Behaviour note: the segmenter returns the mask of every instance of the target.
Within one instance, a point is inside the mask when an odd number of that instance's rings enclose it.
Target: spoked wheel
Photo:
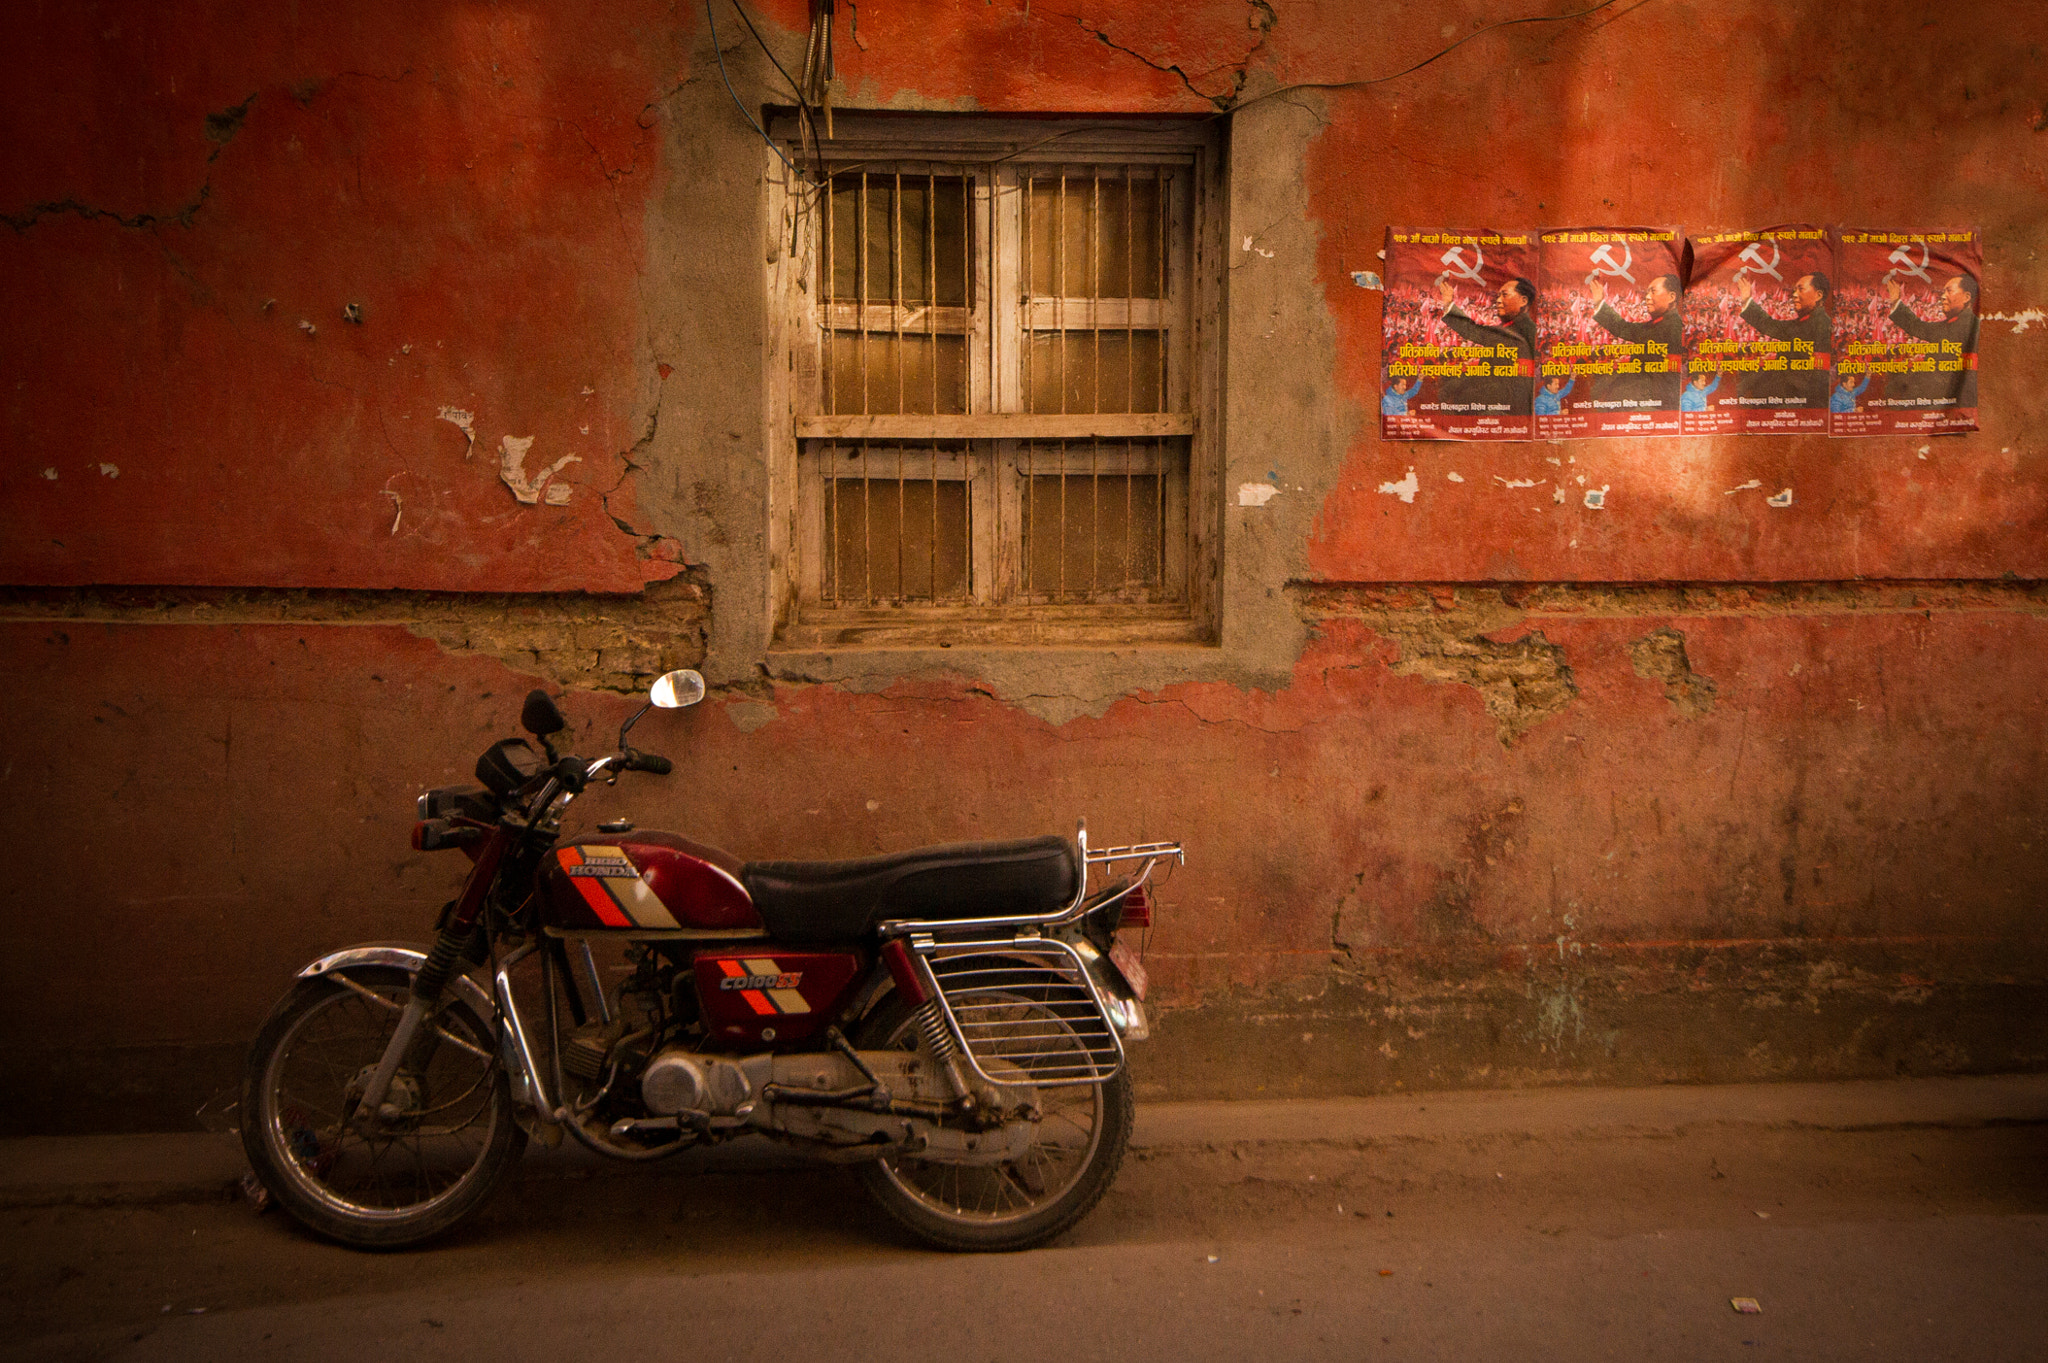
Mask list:
[[[394,1080],[385,1100],[386,1117],[367,1135],[355,1121],[362,1090],[379,1061],[407,996],[411,976],[397,968],[350,969],[347,979],[376,996],[374,1000],[332,978],[304,979],[280,1002],[253,1045],[243,1080],[241,1136],[250,1164],[278,1202],[310,1230],[365,1249],[409,1246],[444,1232],[482,1205],[524,1147],[503,1067],[496,1062],[490,1028],[464,1002],[450,1000],[434,1021],[439,1030]]]
[[[1045,1243],[1077,1223],[1105,1195],[1122,1161],[1132,1125],[1133,1103],[1128,1073],[1120,1069],[1112,1079],[1098,1084],[1038,1087],[1035,1092],[1040,1117],[1020,1158],[997,1165],[963,1165],[896,1155],[860,1165],[859,1173],[869,1193],[893,1219],[930,1244],[949,1250],[988,1251],[1020,1250]],[[1044,1036],[1068,1031],[1059,1014],[1023,992],[992,990],[978,993],[972,1001],[1015,1024],[1017,1031],[1042,1038],[1032,1044],[1043,1050]],[[884,1004],[861,1029],[863,1049],[918,1049],[920,1033],[915,1012],[897,995]],[[1003,1066],[1023,1080],[1030,1066]]]

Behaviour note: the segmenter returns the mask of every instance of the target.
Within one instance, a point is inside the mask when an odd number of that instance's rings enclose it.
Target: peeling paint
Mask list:
[[[119,478],[120,470],[118,466],[109,462],[102,462],[97,466],[101,475],[110,479]]]
[[[1786,488],[1766,499],[1767,505],[1774,508],[1790,507],[1793,503],[1793,489]]]
[[[1280,489],[1273,484],[1252,482],[1241,484],[1238,490],[1238,506],[1263,507],[1279,493]]]
[[[1637,677],[1662,681],[1667,698],[1684,718],[1691,719],[1706,715],[1712,708],[1717,688],[1712,680],[1693,671],[1687,655],[1684,635],[1675,628],[1663,628],[1631,642],[1628,649],[1633,669]]]
[[[1351,276],[1355,285],[1360,288],[1377,291],[1383,290],[1383,281],[1378,273],[1370,271],[1354,271]]]
[[[1990,312],[1980,314],[1984,320],[2006,321],[2014,324],[2012,334],[2017,335],[2026,332],[2032,324],[2048,322],[2048,313],[2040,309],[2027,309],[2016,313]]]
[[[1303,587],[1298,600],[1307,614],[1329,618],[1354,618],[1399,647],[1401,656],[1389,667],[1393,674],[1437,683],[1470,686],[1479,693],[1484,710],[1494,719],[1500,744],[1509,748],[1528,730],[1568,709],[1579,691],[1563,649],[1535,630],[1504,642],[1498,636],[1526,620],[1526,613],[1504,599],[1501,593],[1452,587],[1359,591],[1348,589]]]
[[[1741,491],[1761,489],[1763,485],[1760,479],[1752,479],[1725,491],[1724,495],[1732,496]]]
[[[776,719],[779,713],[775,705],[764,702],[743,700],[729,703],[723,708],[726,716],[741,733],[754,733]]]
[[[438,410],[437,419],[454,425],[463,432],[467,440],[465,458],[471,457],[476,439],[474,424],[474,414],[470,411],[450,406],[443,406]]]
[[[1583,503],[1587,509],[1603,509],[1605,505],[1605,499],[1609,489],[1609,485],[1603,485],[1597,489],[1588,488],[1584,494]]]
[[[51,481],[56,481],[59,477],[58,470],[54,467],[45,467],[42,471],[41,476],[45,479]]]
[[[152,588],[0,588],[0,621],[82,621],[135,625],[399,627],[434,642],[451,655],[484,655],[559,687],[639,695],[664,671],[700,665],[704,656],[709,594],[693,569],[632,595],[517,593],[487,594],[379,590]]]
[[[536,437],[515,437],[507,435],[501,441],[500,477],[519,502],[530,505],[542,501],[551,506],[566,505],[571,499],[574,489],[567,484],[549,482],[568,464],[581,461],[579,455],[567,454],[542,470],[530,482],[523,467],[524,459]]]
[[[1447,480],[1456,483],[1462,483],[1466,480],[1457,471],[1451,471],[1446,474]]]
[[[1399,481],[1382,482],[1378,487],[1377,492],[1398,496],[1403,503],[1412,504],[1421,485],[1414,470],[1411,466],[1405,478]]]
[[[1494,475],[1495,481],[1500,483],[1506,489],[1523,489],[1535,487],[1545,480],[1522,479],[1511,480],[1499,475]]]

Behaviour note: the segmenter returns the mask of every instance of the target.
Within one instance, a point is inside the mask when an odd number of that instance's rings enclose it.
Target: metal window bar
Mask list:
[[[856,167],[833,171],[823,213],[819,313],[821,357],[818,410],[837,415],[966,412],[972,405],[968,351],[974,328],[974,176],[946,175],[935,162],[916,166]],[[869,605],[972,597],[971,573],[972,532],[963,504],[947,483],[964,477],[937,438],[923,443],[836,438],[808,443],[804,459],[817,483],[820,566],[814,590],[825,604]]]
[[[825,197],[819,410],[838,415],[975,414],[986,383],[995,410],[1076,416],[1168,411],[1187,339],[1178,335],[1183,301],[1169,299],[1178,173],[1158,161],[1078,165],[1053,161],[1010,171],[961,170],[942,178],[941,163],[869,163],[833,171]],[[1165,602],[1186,592],[1172,541],[1185,495],[1187,439],[1095,434],[976,444],[974,473],[989,490],[949,500],[939,442],[837,435],[806,445],[806,468],[825,475],[806,514],[834,529],[809,588],[828,604],[869,605],[950,599],[1054,605]],[[939,207],[957,185],[958,222]],[[960,560],[976,566],[965,584],[951,569]],[[957,275],[941,270],[957,242]],[[974,516],[947,514],[956,503],[974,508]],[[1021,329],[1009,316],[1021,298]],[[995,470],[998,453],[1016,467]]]
[[[1020,366],[1028,410],[1073,413],[1167,411],[1172,364],[1167,328],[1169,220],[1174,212],[1172,179],[1164,167],[1111,166],[1062,167],[1024,175],[1022,289],[1028,312]],[[1085,442],[1030,442],[1024,451],[1022,600],[1049,603],[1161,600],[1180,590],[1167,584],[1165,489],[1158,473],[1168,449],[1149,440],[1093,436]],[[1151,222],[1140,213],[1140,188],[1145,191]],[[1123,346],[1120,366],[1111,340]]]

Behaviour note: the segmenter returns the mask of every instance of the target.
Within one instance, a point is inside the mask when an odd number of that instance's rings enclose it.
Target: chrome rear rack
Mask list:
[[[916,934],[955,936],[964,933],[983,933],[1010,930],[1030,934],[1067,925],[1080,918],[1088,907],[1088,868],[1128,861],[1145,861],[1124,891],[1110,898],[1119,898],[1146,882],[1155,866],[1169,857],[1185,865],[1184,848],[1176,841],[1153,842],[1091,850],[1088,846],[1086,820],[1078,821],[1076,839],[1081,856],[1081,871],[1073,900],[1054,914],[934,920],[885,920],[876,929],[885,938]]]
[[[1033,938],[939,942],[913,938],[912,949],[921,958],[956,1041],[979,1076],[991,1084],[1048,1087],[1101,1083],[1115,1076],[1124,1062],[1122,1043],[1082,959],[1070,946],[1055,939]]]

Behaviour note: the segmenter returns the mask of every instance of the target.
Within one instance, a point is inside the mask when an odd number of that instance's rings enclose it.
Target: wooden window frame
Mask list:
[[[770,557],[776,650],[976,646],[1210,644],[1219,639],[1222,452],[1219,441],[1225,270],[1222,138],[1210,120],[1023,119],[840,113],[824,161],[876,170],[904,164],[971,176],[973,259],[966,319],[945,317],[947,334],[968,334],[968,412],[936,415],[821,411],[821,339],[828,323],[898,326],[893,302],[819,304],[821,190],[780,172],[768,179],[771,451]],[[841,442],[880,442],[926,477],[970,476],[971,602],[834,605],[822,599],[826,483]],[[1165,298],[1054,304],[1022,297],[1020,178],[1060,165],[1175,167],[1164,238],[1171,260]],[[1029,599],[1018,589],[1022,503],[1030,476],[1062,472],[1159,475],[1160,590],[1176,600],[1077,603]],[[1165,351],[1166,412],[1032,413],[1022,390],[1030,332],[1077,324],[1179,330]],[[818,148],[799,144],[793,118],[770,124],[798,165],[809,165]],[[915,446],[964,441],[935,456]]]

